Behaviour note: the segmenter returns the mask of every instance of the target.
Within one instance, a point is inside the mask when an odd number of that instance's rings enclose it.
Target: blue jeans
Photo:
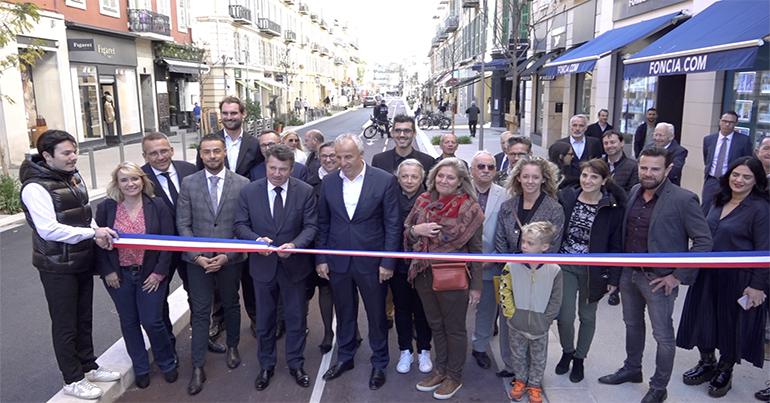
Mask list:
[[[132,361],[135,375],[144,375],[150,373],[150,366],[145,344],[140,326],[144,328],[150,341],[154,359],[161,371],[167,372],[175,368],[175,357],[171,345],[169,335],[163,320],[163,303],[168,285],[168,281],[163,281],[157,290],[148,293],[142,290],[143,279],[141,272],[122,270],[120,287],[116,289],[105,285],[106,289],[113,300],[118,311],[121,328],[127,351]]]
[[[621,296],[623,317],[626,327],[626,349],[627,357],[624,363],[624,368],[634,371],[641,371],[646,332],[644,311],[646,305],[652,327],[653,336],[657,342],[656,363],[655,372],[650,381],[650,388],[655,389],[665,389],[670,379],[673,367],[676,349],[675,336],[672,317],[675,300],[678,294],[678,287],[674,289],[670,295],[666,296],[663,287],[653,293],[649,282],[657,277],[653,274],[647,273],[629,268],[624,268],[619,285]]]

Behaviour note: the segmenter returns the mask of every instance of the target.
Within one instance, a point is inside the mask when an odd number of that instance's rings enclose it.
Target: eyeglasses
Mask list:
[[[412,129],[405,129],[399,128],[395,128],[391,130],[396,134],[410,134],[414,132]]]
[[[721,119],[720,122],[727,124],[733,125],[737,123],[736,121],[727,120],[723,119]]]
[[[336,158],[336,154],[320,154],[319,157],[319,159],[323,160],[328,159],[334,159]]]
[[[529,157],[529,154],[527,153],[514,153],[516,154],[511,154],[511,156],[516,157],[520,159],[527,158]]]
[[[274,142],[269,142],[271,143],[261,144],[260,143],[260,148],[262,149],[266,149],[271,147],[277,144]]]
[[[287,142],[292,143],[299,143],[299,139],[288,139]]]
[[[477,164],[476,167],[479,170],[485,170],[494,171],[496,168],[494,164],[489,165],[487,164]]]

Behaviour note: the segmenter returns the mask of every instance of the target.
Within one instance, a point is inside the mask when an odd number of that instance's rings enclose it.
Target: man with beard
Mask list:
[[[409,116],[401,114],[394,117],[394,125],[391,131],[395,146],[394,148],[380,153],[373,156],[372,161],[372,166],[379,168],[394,175],[400,163],[405,160],[412,158],[418,160],[425,167],[425,172],[429,172],[435,163],[434,159],[429,155],[414,149],[413,143],[416,132],[414,119]]]
[[[318,157],[318,149],[320,145],[324,143],[325,140],[322,132],[317,129],[312,129],[304,133],[304,146],[308,154],[307,158],[304,164],[308,170],[308,178],[311,178],[317,175],[317,171],[321,164]]]
[[[608,164],[613,181],[627,192],[635,185],[639,182],[638,173],[637,162],[625,156],[623,149],[624,143],[622,134],[614,130],[609,130],[602,135],[602,139],[605,155],[603,158]]]
[[[640,184],[633,187],[629,195],[625,217],[624,252],[632,253],[709,252],[712,247],[711,233],[695,194],[671,183],[667,176],[672,168],[672,157],[665,149],[657,148],[642,149],[639,161],[639,172]],[[653,335],[657,343],[656,370],[650,381],[650,388],[642,400],[643,403],[663,402],[667,397],[666,388],[672,372],[676,348],[672,314],[680,283],[693,284],[698,269],[686,268],[668,268],[626,267],[622,273],[619,286],[622,297],[623,318],[626,328],[626,359],[622,368],[611,374],[599,378],[600,383],[616,385],[628,382],[642,383],[642,357],[645,345],[645,308],[648,311]]]
[[[608,131],[613,129],[612,125],[608,123],[608,119],[609,115],[607,109],[601,109],[598,113],[598,121],[588,126],[586,130],[586,136],[595,138],[601,140],[604,134]]]
[[[648,108],[645,117],[646,121],[638,126],[635,132],[633,140],[633,146],[634,154],[638,159],[643,148],[647,148],[653,144],[653,134],[657,121],[658,116],[656,108]]]

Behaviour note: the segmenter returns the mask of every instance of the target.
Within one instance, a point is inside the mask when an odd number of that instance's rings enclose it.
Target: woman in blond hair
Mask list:
[[[304,151],[299,137],[297,133],[293,131],[286,131],[281,134],[281,143],[287,145],[294,151],[295,155],[295,162],[299,163],[304,165],[307,159],[307,156]]]

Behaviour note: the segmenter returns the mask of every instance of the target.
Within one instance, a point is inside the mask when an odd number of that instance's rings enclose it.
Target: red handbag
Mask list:
[[[432,280],[432,287],[433,291],[448,291],[467,290],[469,287],[469,278],[470,274],[466,263],[462,262],[448,262],[446,263],[437,263],[431,264]]]

